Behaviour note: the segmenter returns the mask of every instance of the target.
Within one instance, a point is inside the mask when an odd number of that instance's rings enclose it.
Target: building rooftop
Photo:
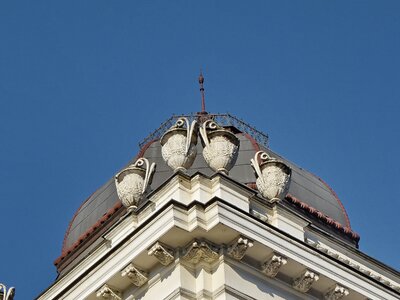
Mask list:
[[[260,132],[244,122],[229,114],[194,114],[186,116],[190,119],[213,119],[221,125],[233,132],[239,139],[240,145],[238,157],[235,165],[230,171],[228,176],[239,183],[256,190],[256,178],[249,161],[259,149],[266,152],[271,156],[278,159],[287,164],[292,170],[292,176],[289,191],[283,203],[311,220],[316,226],[323,227],[328,232],[337,238],[352,246],[358,247],[359,236],[352,231],[347,213],[341,202],[333,190],[320,178],[282,157],[268,148],[268,136]],[[67,256],[74,252],[76,248],[80,247],[88,237],[111,222],[106,222],[110,217],[121,209],[121,203],[117,194],[113,177],[88,198],[78,209],[72,219],[65,235],[61,256],[55,261],[56,265]],[[140,144],[140,151],[128,164],[133,163],[138,157],[145,157],[151,162],[155,162],[157,167],[149,190],[155,190],[173,175],[174,171],[167,166],[161,154],[160,137],[182,116],[172,116]],[[214,172],[207,164],[202,155],[203,146],[198,141],[197,146],[197,155],[191,168],[186,172],[190,175],[199,172],[210,177]]]

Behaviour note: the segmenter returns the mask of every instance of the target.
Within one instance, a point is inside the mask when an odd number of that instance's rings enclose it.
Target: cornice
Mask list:
[[[216,214],[219,220],[214,226],[221,223],[235,231],[240,232],[246,239],[250,239],[260,245],[277,251],[287,258],[307,267],[320,275],[327,276],[339,284],[360,292],[372,295],[386,292],[377,286],[363,286],[363,276],[351,272],[347,273],[345,268],[334,262],[336,260],[323,258],[315,254],[313,247],[282,232],[270,225],[263,222],[250,214],[239,210],[233,205],[223,200],[215,198],[205,204],[201,203],[193,203],[186,205],[176,201],[172,201],[154,214],[158,217],[146,219],[146,224],[141,224],[136,227],[128,222],[123,223],[133,229],[126,231],[125,236],[116,243],[111,242],[111,247],[105,244],[88,257],[70,273],[67,277],[56,283],[61,293],[53,294],[56,298],[64,297],[68,291],[80,292],[83,296],[96,291],[99,287],[88,285],[83,291],[79,286],[84,279],[94,284],[98,279],[107,280],[111,275],[103,276],[112,270],[121,270],[142,252],[147,253],[150,246],[164,235],[170,228],[177,227],[190,231],[188,226],[190,221],[177,216],[183,215],[204,218],[204,225]],[[208,213],[193,214],[188,212],[192,209],[208,211]],[[120,231],[124,229],[117,225],[112,231]],[[340,274],[346,272],[346,277]],[[212,262],[214,258],[207,263]],[[394,299],[389,296],[388,299]],[[40,299],[49,299],[45,297]],[[212,249],[216,253],[220,253]]]

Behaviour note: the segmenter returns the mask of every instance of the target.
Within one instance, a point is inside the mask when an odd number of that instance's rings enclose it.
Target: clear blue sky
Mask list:
[[[64,233],[72,216],[81,203],[138,152],[138,142],[172,114],[200,111],[200,99],[196,80],[200,69],[204,70],[208,112],[231,112],[270,135],[270,147],[292,161],[320,176],[332,186],[346,207],[353,229],[361,235],[360,250],[400,270],[399,212],[400,208],[400,123],[400,1],[185,1],[0,1],[0,199],[1,203],[0,282],[17,287],[16,299],[32,299],[50,284],[56,276],[53,260],[59,256]]]

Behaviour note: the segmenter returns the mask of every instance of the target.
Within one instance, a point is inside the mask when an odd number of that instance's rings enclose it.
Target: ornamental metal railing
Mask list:
[[[189,121],[196,120],[203,122],[208,119],[212,119],[213,120],[220,125],[226,127],[230,126],[234,127],[240,131],[245,133],[249,135],[259,144],[267,148],[268,148],[268,135],[261,132],[251,126],[247,123],[228,113],[224,114],[216,113],[218,114],[213,114],[191,113],[193,114],[181,115],[174,115],[161,124],[160,127],[153,132],[142,141],[139,144],[140,149],[146,144],[152,141],[160,139],[163,134],[172,126],[174,125],[179,118],[184,117],[188,118]]]

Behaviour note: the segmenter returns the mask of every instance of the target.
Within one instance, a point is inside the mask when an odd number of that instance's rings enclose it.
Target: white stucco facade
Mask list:
[[[397,273],[353,248],[310,225],[309,220],[277,201],[269,201],[259,195],[255,191],[223,174],[216,173],[210,177],[197,173],[191,176],[179,171],[147,196],[148,202],[136,210],[128,211],[102,235],[98,244],[89,251],[83,252],[73,260],[77,263],[65,273],[52,285],[37,298],[41,300],[49,299],[141,299],[145,300],[166,299],[338,299],[381,299],[387,300],[400,298],[400,279]]]

